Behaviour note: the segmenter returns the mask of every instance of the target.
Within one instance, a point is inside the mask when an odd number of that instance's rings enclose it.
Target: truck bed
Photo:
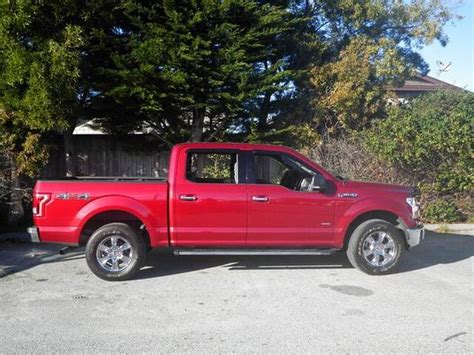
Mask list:
[[[168,243],[168,223],[167,213],[168,183],[164,178],[94,177],[76,177],[63,179],[47,180],[39,180],[35,186],[34,192],[35,198],[34,205],[41,210],[39,215],[35,216],[35,223],[41,229],[40,239],[44,242],[58,242],[72,244],[80,243],[81,233],[97,220],[107,218],[112,214],[128,215],[132,219],[137,220],[137,224],[145,224],[152,244],[159,245]]]

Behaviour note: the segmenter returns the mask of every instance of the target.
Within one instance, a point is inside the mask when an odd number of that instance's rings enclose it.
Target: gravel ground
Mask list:
[[[58,255],[59,246],[0,243],[0,353],[91,352],[230,353],[474,353],[473,325],[474,237],[429,233],[424,243],[404,255],[399,273],[387,276],[371,277],[351,268],[344,256],[238,257],[175,256],[160,252],[151,252],[147,265],[134,280],[117,283],[102,281],[89,272],[80,249],[64,255]]]

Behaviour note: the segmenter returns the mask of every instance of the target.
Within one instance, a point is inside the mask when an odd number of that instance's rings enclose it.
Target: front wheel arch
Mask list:
[[[373,219],[378,219],[383,220],[392,224],[399,232],[404,242],[405,249],[408,249],[408,245],[404,234],[403,229],[406,228],[405,224],[401,218],[396,214],[392,212],[384,210],[371,210],[363,213],[354,218],[348,226],[344,235],[344,240],[343,249],[346,250],[351,236],[352,234],[358,226],[367,221]]]

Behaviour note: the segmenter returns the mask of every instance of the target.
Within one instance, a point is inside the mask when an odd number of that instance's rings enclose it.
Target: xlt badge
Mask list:
[[[338,195],[336,196],[343,198],[354,198],[358,197],[358,194],[354,192],[345,192],[343,193],[338,193]]]

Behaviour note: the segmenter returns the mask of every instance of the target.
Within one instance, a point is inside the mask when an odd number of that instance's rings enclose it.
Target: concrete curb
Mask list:
[[[455,224],[425,224],[425,228],[428,230],[437,232],[442,233],[449,233],[469,235],[474,235],[474,224],[470,223],[457,223]]]

